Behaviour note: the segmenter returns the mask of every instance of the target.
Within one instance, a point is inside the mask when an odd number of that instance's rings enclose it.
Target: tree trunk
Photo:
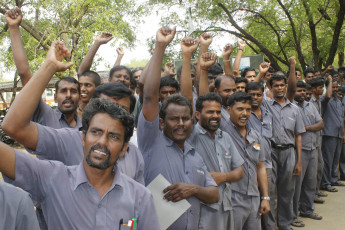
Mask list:
[[[339,52],[338,55],[338,60],[339,58],[338,63],[338,67],[344,67],[344,52],[342,51],[343,52]]]

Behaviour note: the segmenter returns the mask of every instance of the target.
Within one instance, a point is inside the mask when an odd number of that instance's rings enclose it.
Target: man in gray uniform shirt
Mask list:
[[[264,97],[264,87],[261,83],[257,82],[251,82],[247,84],[246,91],[248,94],[252,96],[252,111],[248,121],[248,127],[253,129],[260,133],[262,137],[261,142],[261,146],[262,150],[265,154],[265,159],[264,163],[266,168],[268,187],[268,189],[270,200],[270,212],[265,215],[261,216],[261,224],[263,230],[275,228],[275,201],[274,203],[275,195],[275,183],[276,179],[273,178],[272,167],[271,150],[272,126],[273,121],[272,114],[262,105],[262,101]]]
[[[221,117],[221,100],[220,96],[214,93],[208,93],[199,97],[196,102],[196,110],[195,114],[198,122],[194,127],[191,135],[187,141],[193,146],[203,159],[211,175],[217,184],[220,195],[220,199],[218,203],[208,205],[204,204],[201,205],[199,229],[234,229],[234,224],[231,200],[231,187],[230,182],[234,182],[237,181],[243,177],[243,170],[242,165],[244,162],[234,145],[229,135],[219,129]]]
[[[344,127],[343,123],[344,115],[344,106],[341,101],[337,96],[338,86],[338,82],[334,79],[326,80],[326,87],[332,87],[332,93],[329,97],[325,96],[320,98],[322,107],[322,115],[324,122],[324,128],[322,131],[322,150],[324,161],[324,172],[321,184],[321,189],[331,192],[337,192],[337,189],[331,186],[335,186],[344,185],[338,179],[338,169],[337,169],[339,161],[342,146],[342,142],[344,142]]]
[[[291,103],[294,97],[296,84],[296,78],[295,71],[296,61],[294,56],[289,59],[290,63],[290,70],[289,83],[287,87],[287,81],[285,76],[275,74],[268,80],[268,85],[271,89],[274,98],[271,101],[263,100],[262,104],[269,110],[273,118],[273,136],[271,144],[272,146],[272,158],[273,170],[276,180],[278,199],[277,200],[277,225],[280,230],[286,229],[290,229],[290,225],[293,220],[293,208],[292,203],[295,186],[295,176],[300,176],[301,172],[301,151],[302,145],[301,134],[305,132],[305,130],[301,114],[297,106]]]
[[[143,71],[140,81],[145,80],[143,95],[143,106],[138,123],[138,144],[144,158],[145,164],[145,183],[148,184],[160,174],[161,174],[172,184],[163,190],[164,198],[168,201],[176,202],[185,199],[191,204],[190,208],[167,229],[177,230],[182,229],[193,230],[198,228],[201,202],[208,204],[219,202],[219,194],[216,184],[210,175],[202,159],[192,146],[185,142],[190,135],[193,123],[192,106],[188,99],[179,95],[172,95],[165,99],[160,110],[158,104],[161,67],[165,50],[167,46],[173,39],[176,31],[176,27],[172,29],[164,27],[157,31],[155,49],[150,61]]]
[[[234,216],[234,223],[235,229],[246,229],[250,230],[261,229],[261,220],[260,216],[268,213],[270,209],[266,170],[264,163],[265,155],[261,148],[261,138],[259,133],[255,130],[248,127],[247,123],[251,113],[251,108],[252,100],[251,96],[246,93],[241,92],[237,92],[228,97],[228,111],[230,115],[230,119],[231,123],[227,130],[231,137],[238,151],[244,160],[245,163],[242,166],[244,170],[244,174],[243,178],[236,182],[233,182],[231,186],[232,192],[232,201]],[[261,203],[260,200],[260,192],[261,194]]]
[[[21,230],[26,229],[39,230],[39,225],[35,213],[33,203],[29,194],[22,190],[4,182],[0,181],[0,230]]]
[[[296,182],[293,205],[294,219],[297,219],[298,213],[298,208],[300,211],[300,216],[320,220],[323,218],[314,212],[314,200],[316,184],[316,177],[317,157],[316,146],[317,136],[315,132],[319,131],[324,127],[322,119],[314,105],[305,100],[306,96],[306,83],[298,80],[297,84],[296,93],[294,102],[300,109],[305,127],[306,132],[302,134],[302,175],[296,178]],[[305,225],[299,222],[298,222],[292,224],[293,226],[300,227]]]
[[[316,144],[316,150],[318,155],[317,164],[317,174],[316,191],[316,195],[314,198],[314,202],[317,203],[324,203],[324,200],[320,197],[327,197],[328,195],[326,192],[320,191],[321,180],[322,178],[324,167],[324,161],[323,159],[321,147],[322,141],[321,131],[315,132],[315,133],[317,137]],[[311,84],[312,90],[312,96],[310,100],[310,101],[315,107],[320,115],[321,117],[321,102],[319,97],[323,95],[325,80],[321,77],[317,77],[319,78],[314,78],[309,81],[310,86]],[[333,92],[331,88],[329,91],[327,87],[326,94],[327,95]]]

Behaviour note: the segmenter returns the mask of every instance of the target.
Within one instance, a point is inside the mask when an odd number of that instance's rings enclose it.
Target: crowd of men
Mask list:
[[[98,36],[78,68],[78,80],[72,77],[65,77],[55,83],[57,109],[52,109],[40,97],[54,74],[64,71],[74,65],[63,60],[71,55],[62,42],[53,42],[42,65],[36,73],[31,73],[21,37],[19,27],[23,16],[19,8],[7,11],[5,16],[9,30],[14,61],[24,87],[13,103],[2,123],[2,128],[36,157],[0,143],[0,171],[7,183],[0,182],[0,229],[134,229],[127,220],[135,220],[136,229],[148,230],[161,229],[151,193],[146,187],[160,174],[172,184],[162,191],[162,198],[169,202],[188,201],[191,206],[168,228],[174,230],[214,229],[221,230],[290,229],[305,226],[298,216],[321,220],[321,216],[314,212],[314,203],[323,203],[327,192],[337,192],[336,186],[345,186],[339,179],[345,179],[345,155],[341,148],[345,142],[343,121],[344,113],[343,97],[345,89],[341,87],[345,78],[345,68],[340,68],[336,72],[331,65],[321,72],[306,68],[303,72],[296,68],[296,57],[289,58],[289,72],[275,71],[268,62],[261,63],[258,74],[254,68],[238,69],[246,42],[239,42],[237,55],[232,66],[230,57],[233,50],[232,45],[226,45],[222,53],[224,68],[218,63],[216,55],[207,51],[213,39],[211,34],[205,32],[197,39],[186,37],[181,40],[182,66],[175,72],[174,67],[170,62],[162,68],[164,51],[175,36],[176,28],[163,27],[157,31],[155,47],[150,60],[145,67],[132,70],[120,64],[125,51],[121,48],[117,49],[118,57],[107,79],[101,79],[97,73],[90,70],[98,48],[112,39],[111,33],[103,33]],[[200,47],[198,61],[192,62],[192,55]]]

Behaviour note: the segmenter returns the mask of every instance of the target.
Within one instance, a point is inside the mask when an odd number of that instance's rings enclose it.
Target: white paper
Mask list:
[[[163,199],[164,193],[163,195],[163,190],[171,184],[160,174],[146,187],[151,191],[159,221],[160,227],[163,230],[167,229],[170,225],[174,223],[178,218],[190,208],[190,203],[185,199],[178,202],[168,202]]]

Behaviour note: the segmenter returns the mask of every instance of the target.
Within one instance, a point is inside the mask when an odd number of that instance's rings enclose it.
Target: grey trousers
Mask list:
[[[342,149],[339,162],[339,166],[340,178],[341,180],[345,180],[345,143],[342,144]]]
[[[258,196],[250,196],[239,193],[235,191],[232,191],[232,202],[234,218],[234,229],[237,230],[261,230],[261,221],[259,213],[260,201],[260,197]],[[213,229],[217,229],[215,228],[210,228]]]
[[[318,155],[317,160],[317,177],[316,188],[316,192],[319,192],[324,169],[324,162],[322,154],[321,143],[320,146],[316,148],[317,154]]]
[[[224,211],[222,206],[217,210],[211,208],[206,205],[202,204],[200,212],[199,230],[204,229],[204,230],[215,229],[234,230],[233,210],[225,211]]]
[[[268,185],[268,189],[270,200],[270,212],[262,216],[261,217],[261,222],[262,230],[275,230],[275,187],[276,189],[275,182],[276,180],[275,175],[272,170],[272,168],[266,168]]]
[[[301,214],[309,214],[313,213],[314,209],[314,202],[316,183],[316,175],[317,171],[315,170],[317,165],[317,154],[316,149],[312,150],[302,150],[302,172],[300,176],[296,178],[296,183],[293,204],[294,219],[297,219],[298,215],[298,210],[300,210]]]
[[[324,170],[323,177],[321,182],[321,186],[322,188],[326,188],[330,186],[338,181],[338,169],[337,169],[339,161],[342,145],[342,139],[337,137],[323,136],[322,139],[322,150],[324,162]]]
[[[294,148],[284,149],[286,150],[281,150],[273,148],[272,151],[272,156],[273,170],[276,174],[277,198],[277,217],[276,221],[279,229],[289,229],[290,225],[293,220],[293,198],[295,187],[295,183],[296,177],[292,175],[296,163],[295,150]]]

